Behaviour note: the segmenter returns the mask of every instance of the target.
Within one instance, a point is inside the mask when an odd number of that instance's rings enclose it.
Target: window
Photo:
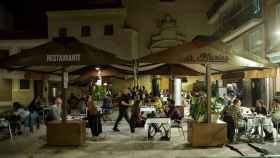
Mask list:
[[[114,33],[114,29],[113,24],[109,24],[111,25],[105,25],[104,28],[104,35],[109,36],[113,35]]]
[[[28,80],[20,80],[20,89],[30,89],[30,81]]]
[[[249,51],[256,54],[256,55],[260,56],[262,51],[261,50],[263,45],[262,30],[263,29],[259,29],[255,31],[248,34],[248,47],[247,45],[248,51]]]
[[[275,15],[276,28],[279,28],[280,26],[280,4],[277,4],[276,7],[276,17]]]
[[[59,28],[58,33],[59,37],[66,37],[67,35],[67,28]]]
[[[82,26],[81,31],[81,35],[82,37],[86,37],[91,36],[91,30],[90,26]]]

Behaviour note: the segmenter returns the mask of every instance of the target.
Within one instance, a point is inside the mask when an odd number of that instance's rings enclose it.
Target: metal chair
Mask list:
[[[6,125],[5,126],[1,126],[0,128],[4,129],[8,129],[9,137],[10,137],[10,141],[13,145],[14,141],[14,137],[11,129],[10,122],[6,120],[3,119],[1,120],[0,121],[5,121],[6,123]]]
[[[179,133],[180,133],[180,130],[182,132],[184,139],[185,140],[186,140],[184,131],[183,127],[182,120],[173,120],[171,125],[170,132],[170,136],[172,136],[172,132],[171,134],[172,128],[177,128]]]

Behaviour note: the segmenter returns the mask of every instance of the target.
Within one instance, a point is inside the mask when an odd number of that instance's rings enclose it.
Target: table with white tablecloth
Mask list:
[[[147,117],[147,115],[153,112],[155,113],[156,111],[157,110],[153,107],[140,107],[140,113],[143,113],[143,116],[146,117]]]
[[[171,119],[169,118],[148,118],[145,123],[145,130],[148,130],[149,125],[151,124],[155,124],[164,125],[162,124],[169,126],[167,127],[171,127]]]
[[[265,130],[270,133],[272,133],[274,128],[273,125],[272,119],[273,118],[262,115],[254,115],[250,114],[252,115],[244,115],[242,120],[239,123],[239,127],[245,127],[245,135],[250,136],[251,136],[254,131],[257,130],[257,132],[262,140],[263,142],[264,134],[265,134],[264,131]]]

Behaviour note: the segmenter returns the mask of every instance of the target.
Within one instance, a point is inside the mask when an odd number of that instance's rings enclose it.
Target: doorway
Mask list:
[[[34,97],[41,96],[43,96],[43,81],[41,80],[34,80]]]

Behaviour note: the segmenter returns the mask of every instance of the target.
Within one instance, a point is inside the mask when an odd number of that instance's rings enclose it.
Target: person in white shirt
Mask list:
[[[51,109],[47,115],[46,121],[48,122],[50,121],[57,120],[61,120],[61,109],[63,102],[61,98],[59,97],[58,96],[55,100],[55,104],[51,105],[50,104],[50,109]]]

